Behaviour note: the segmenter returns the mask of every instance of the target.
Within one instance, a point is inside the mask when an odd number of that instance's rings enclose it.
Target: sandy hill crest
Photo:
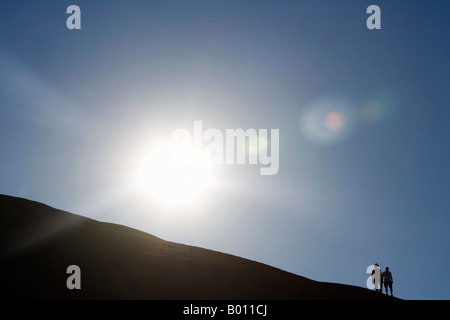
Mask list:
[[[101,222],[56,209],[30,200],[0,195],[0,277],[5,298],[60,299],[129,299],[238,300],[281,299],[285,300],[302,299],[390,299],[386,296],[378,294],[365,288],[347,285],[314,281],[258,262],[211,250],[166,241],[138,230],[115,224]],[[65,284],[69,276],[66,272],[68,265],[78,265],[81,270],[81,290],[69,290]]]

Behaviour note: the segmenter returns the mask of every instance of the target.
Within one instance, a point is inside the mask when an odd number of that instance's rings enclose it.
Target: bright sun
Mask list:
[[[144,156],[136,173],[136,181],[139,188],[153,199],[165,205],[182,205],[195,203],[211,184],[212,180],[212,164],[205,155],[200,152],[193,152],[189,151],[188,156],[182,157],[175,153],[173,147],[169,144],[160,144],[154,148]]]

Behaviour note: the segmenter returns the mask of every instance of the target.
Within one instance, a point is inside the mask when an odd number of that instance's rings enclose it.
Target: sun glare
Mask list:
[[[212,165],[208,158],[199,151],[186,153],[181,154],[179,148],[175,150],[171,144],[157,145],[142,160],[142,162],[138,169],[136,178],[139,189],[154,200],[166,205],[172,205],[189,204],[197,202],[201,196],[212,182]]]

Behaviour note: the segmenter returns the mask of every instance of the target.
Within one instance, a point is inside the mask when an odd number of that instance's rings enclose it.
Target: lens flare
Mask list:
[[[330,130],[332,131],[336,131],[342,129],[344,125],[345,121],[343,116],[340,112],[333,111],[326,114],[324,121],[325,126]]]
[[[388,121],[396,118],[401,110],[401,102],[396,95],[391,92],[384,90],[380,90],[377,92],[372,93],[369,99],[368,99],[360,106],[359,113],[360,118],[365,122],[371,124]]]
[[[349,136],[353,129],[356,122],[355,119],[355,113],[348,102],[341,98],[337,97],[321,99],[308,105],[304,114],[300,117],[299,122],[300,129],[307,138],[313,142],[323,144],[331,144],[340,141]]]
[[[372,123],[376,122],[380,120],[383,114],[382,106],[379,101],[373,100],[369,100],[363,104],[360,110],[360,115],[363,121],[370,123]]]
[[[269,142],[267,138],[262,136],[257,136],[253,137],[250,137],[246,143],[246,147],[245,149],[247,154],[250,155],[257,155],[262,152],[263,152],[268,148]]]

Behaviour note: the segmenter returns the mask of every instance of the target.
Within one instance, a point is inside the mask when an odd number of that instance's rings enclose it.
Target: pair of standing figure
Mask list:
[[[382,287],[384,282],[385,292],[387,295],[388,293],[388,288],[390,291],[390,295],[393,296],[393,279],[392,274],[389,270],[389,267],[386,267],[385,271],[381,273],[381,270],[377,262],[374,269],[372,272],[372,278],[375,286],[375,290],[378,292],[382,293]]]

